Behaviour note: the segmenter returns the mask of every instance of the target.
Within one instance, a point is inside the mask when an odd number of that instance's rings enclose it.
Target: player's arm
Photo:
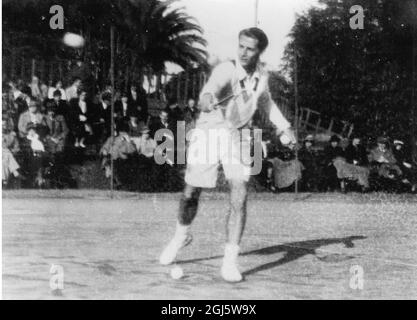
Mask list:
[[[281,111],[272,99],[269,90],[266,92],[266,96],[269,113],[269,120],[274,124],[277,129],[277,135],[281,136],[281,141],[285,144],[295,144],[297,141],[293,130],[292,129],[291,125],[288,121],[284,116]]]
[[[220,64],[214,68],[211,75],[201,91],[200,96],[198,107],[201,111],[205,112],[209,112],[213,110],[216,102],[223,88],[229,83],[230,83],[234,67],[232,62],[225,62]]]

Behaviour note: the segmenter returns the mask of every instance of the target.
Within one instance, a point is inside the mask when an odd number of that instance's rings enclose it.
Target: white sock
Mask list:
[[[240,245],[227,243],[225,246],[224,260],[228,262],[232,262],[235,263],[237,262],[237,258],[239,254],[239,250],[240,250],[239,246]]]
[[[188,234],[190,229],[190,225],[186,226],[187,225],[182,225],[178,222],[177,222],[175,234],[174,238],[185,238]]]

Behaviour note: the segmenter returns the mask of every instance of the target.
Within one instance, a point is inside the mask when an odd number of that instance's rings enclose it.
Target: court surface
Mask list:
[[[227,195],[218,193],[204,193],[197,218],[193,227],[194,242],[180,253],[177,264],[183,268],[185,275],[181,280],[173,280],[169,274],[171,267],[161,266],[157,263],[158,256],[174,231],[179,194],[151,194],[117,193],[115,198],[110,200],[104,192],[75,191],[61,192],[36,191],[32,192],[6,191],[3,196],[3,298],[8,299],[401,299],[417,299],[417,198],[411,195],[359,194],[283,194],[251,194],[248,207],[248,221],[242,245],[240,267],[245,276],[245,281],[237,284],[224,283],[219,274],[224,237],[224,214],[227,207]],[[64,287],[60,289],[54,273],[59,271]]]

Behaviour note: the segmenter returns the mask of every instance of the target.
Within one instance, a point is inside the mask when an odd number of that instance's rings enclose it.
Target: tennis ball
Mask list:
[[[72,33],[67,32],[64,36],[63,39],[64,44],[65,44],[68,46],[75,48],[80,48],[84,46],[85,42],[84,38],[78,34]]]
[[[183,270],[180,266],[174,266],[176,267],[172,268],[170,273],[172,278],[176,280],[181,279],[183,276],[184,275]]]

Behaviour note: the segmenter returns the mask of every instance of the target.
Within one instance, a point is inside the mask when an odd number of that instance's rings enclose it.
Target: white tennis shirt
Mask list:
[[[271,97],[268,82],[268,72],[262,68],[260,64],[257,65],[255,72],[250,76],[238,62],[228,61],[220,64],[214,68],[208,81],[203,88],[200,94],[200,98],[207,93],[212,95],[215,103],[233,94],[238,96],[236,98],[226,101],[222,104],[226,109],[225,114],[219,109],[207,113],[202,112],[197,123],[202,122],[226,122],[227,126],[238,128],[248,123],[252,118],[256,110],[259,109],[269,115],[269,120],[281,131],[288,129],[291,125],[285,118]],[[241,94],[244,89],[248,96],[252,96],[251,102],[244,104],[245,96]]]

